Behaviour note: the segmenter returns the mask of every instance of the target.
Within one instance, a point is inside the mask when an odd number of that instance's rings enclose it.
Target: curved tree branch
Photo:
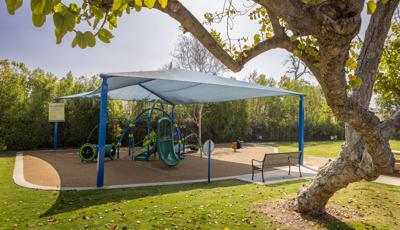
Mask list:
[[[159,4],[155,4],[155,8],[169,15],[180,23],[184,30],[193,34],[202,44],[206,48],[218,59],[231,70],[234,72],[240,71],[247,62],[262,53],[275,48],[283,48],[292,52],[296,49],[296,45],[292,43],[283,30],[279,23],[278,17],[272,12],[270,13],[271,21],[275,34],[272,38],[266,40],[261,42],[257,45],[248,50],[243,51],[241,60],[236,60],[232,57],[221,46],[210,34],[207,30],[187,8],[177,0],[170,0],[168,5],[164,10]],[[303,62],[314,65],[315,61],[308,60],[305,56]],[[285,8],[283,3],[281,8]]]
[[[169,15],[180,23],[184,30],[192,33],[202,44],[206,48],[218,59],[232,71],[237,72],[241,70],[243,66],[229,55],[211,35],[207,30],[188,9],[184,6],[177,0],[170,0],[166,8],[162,8],[159,4],[155,4],[155,8]]]
[[[396,111],[391,117],[384,121],[381,125],[381,127],[383,131],[382,133],[385,138],[388,139],[392,138],[399,130],[400,132],[400,111]]]
[[[399,0],[392,0],[384,4],[379,1],[378,6],[375,12],[371,17],[370,22],[366,31],[364,41],[362,46],[356,71],[356,75],[360,77],[363,82],[361,86],[353,91],[353,97],[360,99],[363,106],[368,107],[372,95],[373,87],[375,82],[379,64],[386,38],[391,25],[390,23],[395,11],[399,4]]]

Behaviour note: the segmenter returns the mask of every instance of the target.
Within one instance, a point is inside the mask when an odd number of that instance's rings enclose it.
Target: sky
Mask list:
[[[149,10],[145,9],[138,13],[134,11],[129,15],[125,15],[119,19],[118,28],[113,31],[114,37],[109,45],[98,41],[94,48],[79,49],[70,47],[74,34],[65,35],[62,44],[56,45],[52,18],[48,16],[46,24],[40,28],[34,27],[31,20],[30,2],[25,0],[22,8],[13,15],[8,14],[4,1],[0,1],[0,59],[7,59],[24,63],[30,68],[39,68],[63,78],[70,70],[76,76],[90,76],[101,73],[152,70],[158,69],[171,61],[171,54],[177,41],[178,36],[182,33],[179,28],[179,23],[167,15],[156,10]],[[276,49],[260,55],[247,63],[244,69],[238,73],[228,72],[225,76],[243,79],[256,69],[258,73],[264,73],[269,77],[280,78],[286,71],[284,63],[289,54],[281,49]],[[184,0],[180,1],[201,21],[205,12],[214,12],[222,9],[223,0]],[[233,35],[250,34],[257,30],[257,23],[249,21],[246,17],[235,23]]]

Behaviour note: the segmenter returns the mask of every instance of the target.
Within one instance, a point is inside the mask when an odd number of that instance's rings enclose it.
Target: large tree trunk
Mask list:
[[[355,142],[349,140],[342,146],[342,150],[339,157],[332,161],[328,162],[322,167],[319,170],[317,175],[309,186],[303,187],[299,192],[294,208],[301,213],[306,213],[312,215],[319,215],[325,213],[325,207],[329,199],[339,190],[346,187],[349,184],[363,179],[372,180],[376,179],[379,175],[379,171],[375,169],[371,158],[365,150],[364,143],[359,139]]]
[[[235,59],[226,52],[195,17],[177,0],[170,0],[167,9],[160,9],[177,20],[186,31],[190,31],[209,51],[230,69],[236,72],[241,70],[245,63],[262,53],[275,48],[282,48],[293,53],[298,50],[298,42],[293,42],[285,32],[287,28],[297,36],[314,36],[318,41],[317,47],[307,47],[319,53],[315,57],[303,52],[299,54],[299,58],[304,62],[319,82],[325,95],[328,104],[337,117],[346,124],[346,141],[338,158],[322,167],[310,185],[302,189],[292,204],[295,209],[306,214],[318,215],[325,212],[325,206],[334,193],[350,183],[364,179],[373,180],[382,173],[389,172],[393,169],[394,159],[387,140],[400,128],[400,111],[384,122],[380,122],[377,116],[367,110],[369,104],[380,58],[385,40],[388,33],[392,16],[400,0],[390,0],[384,4],[380,0],[375,12],[371,17],[360,54],[355,76],[362,77],[362,85],[349,94],[347,88],[345,68],[352,39],[358,34],[361,23],[361,13],[365,4],[365,0],[326,0],[319,4],[306,5],[302,0],[253,0],[268,10],[268,15],[274,32],[274,36],[261,42],[250,49],[243,51],[243,58]],[[283,28],[279,22],[280,18],[288,24]]]
[[[320,168],[318,173],[309,186],[305,186],[300,190],[295,202],[291,204],[297,211],[311,215],[320,215],[325,213],[325,207],[329,199],[339,190],[351,183],[365,179],[369,181],[375,180],[380,174],[393,171],[394,159],[389,146],[388,140],[390,135],[385,135],[378,118],[368,110],[380,58],[393,13],[399,1],[397,0],[389,3],[384,7],[381,3],[378,10],[373,16],[366,33],[364,44],[360,53],[356,74],[362,78],[363,82],[362,86],[353,90],[351,95],[347,96],[345,91],[339,89],[346,85],[339,82],[344,80],[344,69],[340,70],[340,62],[347,60],[347,52],[340,52],[338,47],[326,46],[322,45],[321,51],[324,68],[322,68],[321,75],[317,77],[324,90],[328,102],[333,111],[341,120],[346,122],[346,142],[342,147],[339,157]]]

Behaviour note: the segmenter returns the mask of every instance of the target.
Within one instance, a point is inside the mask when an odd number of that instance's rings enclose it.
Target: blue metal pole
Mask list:
[[[208,154],[207,152],[208,156],[208,183],[211,183],[211,140],[208,140]]]
[[[132,143],[132,139],[129,133],[128,136],[128,155],[131,156]]]
[[[107,77],[101,75],[102,79],[101,95],[100,110],[99,132],[98,160],[97,163],[97,187],[103,187],[104,183],[104,162],[105,154],[106,132],[106,128],[107,112],[108,94],[108,90]]]
[[[57,150],[58,146],[58,122],[54,122],[54,135],[53,146],[54,150]]]
[[[300,164],[303,165],[304,163],[304,95],[300,95],[299,98],[299,110],[298,135],[298,149],[300,153],[301,151],[300,160]]]

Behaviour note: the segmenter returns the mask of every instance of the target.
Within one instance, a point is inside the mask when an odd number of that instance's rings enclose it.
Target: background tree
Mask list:
[[[0,116],[0,151],[6,149],[10,150],[44,148],[52,148],[52,124],[48,122],[48,104],[58,96],[68,95],[93,90],[99,87],[99,80],[98,76],[88,77],[74,77],[72,73],[68,73],[65,77],[57,77],[41,69],[30,70],[20,63],[5,61],[0,61]],[[297,141],[297,119],[298,109],[296,97],[282,97],[278,98],[264,98],[218,103],[212,103],[204,105],[203,114],[203,137],[211,138],[218,143],[230,142],[239,138],[252,142],[257,140],[257,136],[262,135],[265,141]],[[315,86],[304,80],[294,80],[284,76],[278,81],[255,72],[248,79],[248,81],[268,86],[274,86],[305,93],[307,94],[306,107],[306,125],[305,136],[306,140],[329,140],[332,136],[342,140],[344,135],[343,124],[336,121],[332,112],[327,105],[319,86]],[[77,147],[84,143],[91,130],[98,124],[99,106],[99,100],[77,99],[61,101],[65,104],[66,121],[59,124],[60,147]],[[107,137],[109,143],[115,141],[117,136],[127,125],[127,121],[135,118],[142,110],[151,106],[150,102],[124,102],[113,100],[109,102],[109,121]],[[187,113],[193,110],[191,106],[178,106],[176,110],[176,118],[180,125],[184,125],[192,130],[196,128],[192,118]],[[145,122],[137,126],[134,130],[135,143],[140,145],[146,134],[146,126]],[[94,132],[90,141],[96,142],[98,132]]]
[[[180,23],[182,28],[194,36],[217,58],[228,68],[236,72],[240,71],[245,64],[260,54],[276,48],[282,48],[295,55],[307,66],[320,84],[328,104],[338,119],[346,123],[346,141],[337,159],[330,162],[319,170],[318,174],[309,185],[302,188],[296,199],[291,203],[291,207],[299,212],[314,215],[319,215],[325,212],[325,206],[334,193],[355,181],[376,179],[379,175],[393,170],[394,158],[388,141],[400,128],[400,111],[396,111],[391,117],[382,122],[375,114],[368,109],[377,75],[379,62],[395,10],[398,6],[400,0],[365,0],[283,0],[279,1],[267,0],[255,0],[250,9],[238,10],[233,1],[227,0],[224,8],[220,13],[214,14],[210,13],[206,14],[206,21],[211,25],[224,19],[232,21],[239,15],[248,15],[249,19],[259,24],[259,31],[251,36],[247,34],[240,38],[233,40],[228,33],[225,39],[218,30],[208,29],[178,0],[144,1],[140,0],[90,1],[83,1],[79,7],[75,2],[68,5],[58,1],[42,0],[32,2],[33,23],[40,27],[46,19],[45,15],[52,14],[58,43],[67,32],[76,33],[72,45],[83,48],[94,46],[97,38],[105,42],[110,42],[112,34],[103,27],[108,24],[109,30],[117,26],[117,19],[134,8],[138,10],[144,5],[150,8],[155,8],[169,15]],[[366,5],[368,13],[372,14],[364,37],[364,41],[358,53],[358,59],[352,60],[354,55],[350,51],[352,42],[359,32],[361,24],[361,12]],[[88,22],[95,34],[90,31],[82,32],[75,29],[76,22]],[[21,6],[22,1],[6,1],[8,10],[12,14]],[[345,69],[349,67],[356,67],[349,72]]]
[[[225,66],[217,59],[212,55],[211,55],[207,49],[205,49],[201,43],[190,35],[181,35],[178,39],[178,41],[172,54],[173,58],[172,62],[168,66],[168,68],[175,68],[200,72],[216,75],[222,75],[226,70]],[[189,106],[180,106],[183,108],[182,112],[186,112],[184,117],[188,118],[196,124],[197,132],[200,142],[202,139],[202,130],[203,110],[204,104],[196,104]],[[183,120],[183,117],[180,118]]]
[[[299,79],[304,76],[309,75],[311,74],[307,67],[300,59],[293,55],[289,55],[286,61],[285,60],[285,64],[287,67],[286,75],[290,76],[291,77],[295,80]]]
[[[99,81],[98,77],[85,78],[87,77],[74,78],[72,73],[68,73],[64,78],[59,78],[40,69],[30,70],[23,64],[6,60],[1,60],[0,66],[0,150],[11,150],[26,149],[47,148],[51,147],[53,139],[52,132],[52,124],[48,122],[48,109],[49,103],[54,102],[55,97],[93,90],[99,87]],[[92,100],[81,99],[77,100],[69,100],[65,101],[65,111],[66,121],[61,123],[59,129],[60,143],[62,147],[77,147],[84,143],[91,130],[98,124],[99,108],[99,100]],[[123,114],[121,102],[113,101],[109,103],[110,109],[110,121],[116,121],[110,127],[108,134],[108,142],[114,141],[117,134],[121,132],[119,123]],[[93,137],[92,141],[97,139],[97,132]]]
[[[400,41],[400,9],[396,12],[399,16],[395,18],[393,22],[391,27],[391,31],[387,40],[386,40],[384,49],[381,61],[378,75],[376,83],[374,90],[377,95],[377,103],[383,113],[385,117],[388,117],[398,110],[400,109]]]
[[[336,119],[333,113],[327,104],[320,87],[316,86],[305,80],[294,80],[290,77],[284,76],[277,82],[272,78],[268,78],[263,74],[252,73],[248,81],[269,87],[277,87],[287,89],[292,91],[301,92],[307,95],[305,102],[305,135],[305,140],[324,140],[339,139],[343,140],[344,136],[344,124]],[[297,141],[298,113],[297,97],[286,96],[283,97],[259,98],[248,100],[249,127],[251,128],[252,136],[251,140],[255,140],[257,137],[262,136],[262,140],[275,141]]]

